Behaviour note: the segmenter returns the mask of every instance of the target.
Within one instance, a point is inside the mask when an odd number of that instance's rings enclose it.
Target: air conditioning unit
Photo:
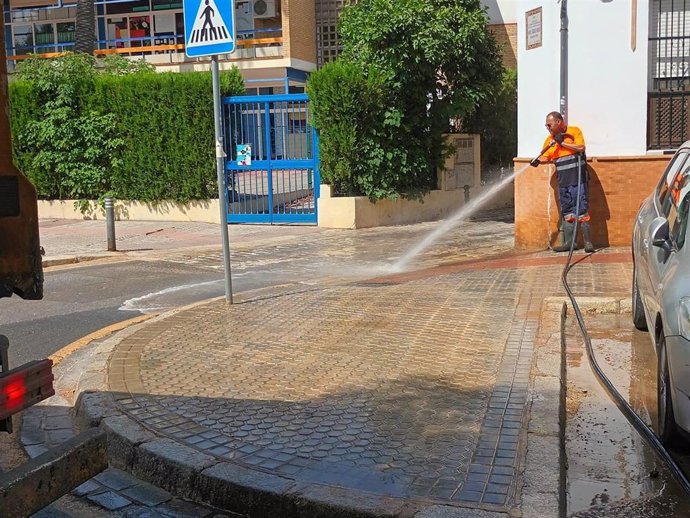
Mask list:
[[[276,0],[254,0],[253,5],[253,11],[255,19],[272,18],[276,16]]]

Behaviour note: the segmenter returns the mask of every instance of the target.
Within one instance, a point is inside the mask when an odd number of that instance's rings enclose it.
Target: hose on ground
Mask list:
[[[584,342],[589,363],[598,381],[622,413],[650,445],[660,460],[667,465],[673,476],[688,496],[690,496],[690,482],[682,470],[669,453],[649,426],[642,420],[603,372],[598,363],[594,353],[590,336],[584,322],[582,314],[575,297],[568,283],[568,274],[573,266],[572,258],[576,243],[579,219],[580,194],[582,186],[581,169],[582,156],[578,154],[578,179],[574,230],[566,263],[563,269],[561,278],[563,286],[572,305]]]

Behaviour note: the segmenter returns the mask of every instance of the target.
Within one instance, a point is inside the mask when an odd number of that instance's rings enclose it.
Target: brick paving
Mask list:
[[[260,473],[278,475],[301,486],[317,485],[348,489],[360,494],[513,512],[521,507],[522,476],[526,461],[526,429],[530,414],[530,384],[543,297],[563,294],[559,279],[566,254],[508,252],[505,229],[494,219],[463,225],[416,260],[416,271],[381,277],[374,265],[388,262],[433,224],[349,232],[293,231],[269,234],[246,228],[232,250],[237,270],[244,264],[262,265],[270,272],[273,255],[294,255],[293,271],[305,273],[310,266],[336,281],[319,288],[242,300],[231,307],[219,302],[206,303],[149,324],[115,345],[107,366],[108,388],[122,411],[151,431],[217,459]],[[581,252],[575,258],[582,261],[570,274],[570,283],[577,295],[628,295],[631,276],[629,252],[614,248],[585,259]],[[132,478],[131,485],[119,490],[94,479],[81,492],[102,505],[129,502],[125,508],[135,513],[137,505],[158,509],[175,502],[170,494]],[[215,250],[181,251],[162,240],[150,257],[217,270],[223,262]],[[50,432],[70,433],[63,415],[45,414],[34,424],[44,435],[27,433],[25,445],[39,450],[51,444]],[[358,282],[343,273],[343,263],[355,269],[359,258]],[[167,228],[172,233],[183,237],[188,229]],[[500,252],[502,257],[481,259]]]
[[[533,256],[439,267],[376,280],[254,300],[228,306],[220,302],[201,305],[150,325],[122,341],[111,355],[108,370],[109,387],[123,411],[154,432],[222,460],[308,484],[315,483],[392,497],[419,498],[438,503],[482,504],[509,510],[520,507],[520,469],[524,462],[524,423],[529,418],[528,389],[541,304],[544,297],[561,293],[560,275],[565,256]],[[576,294],[627,294],[630,281],[629,256],[621,252],[587,258],[569,277]]]

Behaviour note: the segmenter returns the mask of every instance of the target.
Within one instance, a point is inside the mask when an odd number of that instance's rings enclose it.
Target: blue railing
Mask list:
[[[318,160],[318,140],[316,132],[311,125],[307,94],[286,94],[282,95],[246,96],[223,98],[223,110],[225,126],[226,174],[229,196],[228,221],[232,223],[247,222],[286,223],[316,223],[319,181]],[[250,162],[238,161],[238,147],[251,146]]]
[[[107,39],[100,39],[96,41],[98,50],[117,48],[131,48],[136,50],[133,54],[149,52],[154,52],[155,48],[147,51],[146,47],[162,45],[184,44],[185,34],[166,34],[140,37]],[[66,52],[73,49],[75,42],[37,44],[28,46],[15,46],[7,48],[8,58],[19,55],[36,54],[59,52]],[[282,33],[282,27],[275,27],[238,31],[237,35],[246,36],[252,39],[268,35],[274,36],[278,33]],[[183,52],[183,49],[167,51],[168,52]],[[5,25],[5,31],[9,34],[9,26]],[[125,2],[131,2],[131,0],[121,0]],[[118,4],[120,0],[114,0]],[[104,3],[114,3],[109,1]]]

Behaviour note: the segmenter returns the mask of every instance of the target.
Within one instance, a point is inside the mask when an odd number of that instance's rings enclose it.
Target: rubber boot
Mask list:
[[[589,222],[583,222],[579,225],[581,225],[584,242],[584,248],[586,253],[592,253],[596,251],[591,241],[590,226]]]
[[[561,245],[553,247],[552,250],[555,252],[566,252],[570,250],[572,242],[574,238],[574,232],[575,222],[564,221],[562,226],[563,230],[563,242]]]

